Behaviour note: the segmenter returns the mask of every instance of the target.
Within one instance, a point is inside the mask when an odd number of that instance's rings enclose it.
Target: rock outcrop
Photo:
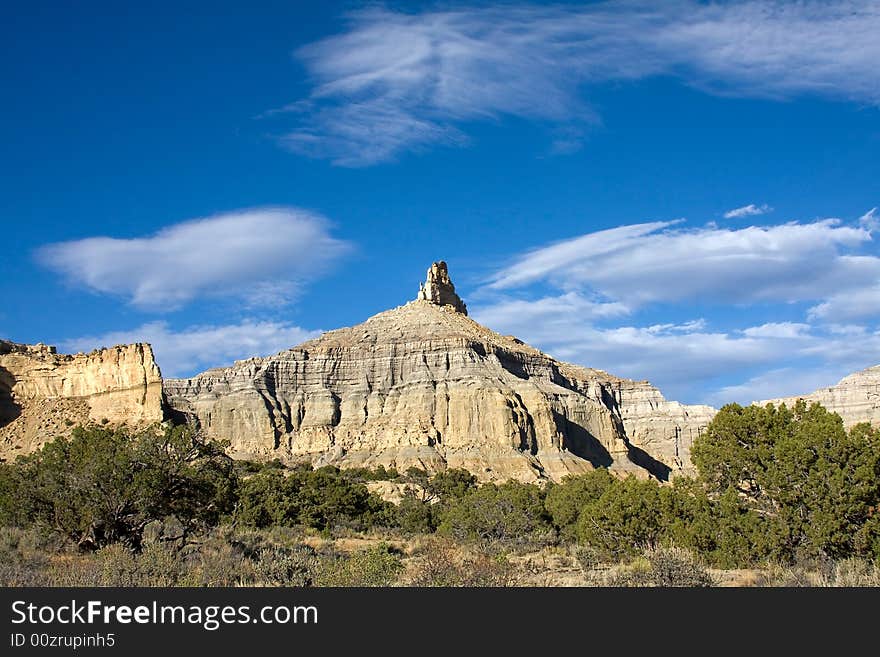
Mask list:
[[[58,354],[54,347],[43,345],[25,345],[0,340],[0,458],[9,458],[32,451],[55,437],[69,433],[72,426],[89,421],[137,426],[163,421],[164,413],[161,374],[148,344],[118,346],[86,354],[66,355]]]
[[[876,425],[880,424],[880,364],[846,376],[835,385],[800,396],[759,401],[753,403],[761,406],[771,403],[775,405],[785,404],[791,408],[799,398],[809,402],[818,402],[828,409],[839,414],[847,428],[864,421]]]
[[[556,480],[600,466],[666,479],[686,456],[686,447],[679,446],[677,457],[674,436],[692,436],[703,416],[690,416],[683,406],[665,402],[655,389],[593,370],[562,363],[510,336],[502,336],[469,319],[442,262],[433,264],[415,302],[379,314],[356,326],[328,332],[317,339],[267,358],[254,358],[187,379],[166,379],[165,396],[180,417],[187,417],[215,438],[230,440],[234,456],[348,466],[424,467],[431,471],[462,466],[484,480],[515,478],[525,482],[545,478]],[[648,429],[661,426],[673,438],[669,446],[658,447]],[[627,422],[635,429],[639,443],[628,438]],[[637,419],[632,411],[638,407],[648,414]]]
[[[448,305],[458,312],[467,315],[466,305],[457,294],[448,273],[447,265],[444,261],[434,262],[428,270],[426,282],[420,285],[417,300],[423,300],[438,305]]]

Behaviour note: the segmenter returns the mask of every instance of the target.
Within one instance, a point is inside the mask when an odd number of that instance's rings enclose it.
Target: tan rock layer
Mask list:
[[[0,458],[32,450],[84,420],[99,421],[106,420],[113,424],[143,425],[163,421],[164,405],[161,374],[149,344],[137,344],[118,346],[86,354],[64,355],[45,345],[24,345],[0,340]]]

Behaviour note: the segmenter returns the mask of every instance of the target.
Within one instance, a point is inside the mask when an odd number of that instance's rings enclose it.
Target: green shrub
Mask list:
[[[168,428],[159,433],[153,431],[132,435],[122,430],[96,427],[75,429],[70,439],[60,438],[4,467],[0,485],[0,519],[19,525],[33,523],[49,528],[68,537],[84,550],[96,550],[118,541],[134,549],[140,549],[144,527],[152,520],[175,515],[188,530],[215,524],[234,507],[235,485],[231,459],[225,456],[222,445],[205,440],[187,427]]]
[[[437,519],[433,509],[433,505],[420,499],[417,495],[408,490],[401,500],[397,507],[397,524],[404,532],[415,534],[432,533],[436,528]]]
[[[579,515],[575,530],[580,543],[591,546],[614,559],[633,554],[658,545],[666,525],[665,501],[659,485],[653,480],[641,481],[632,476],[622,480],[614,480],[598,499],[584,506]]]
[[[183,565],[176,550],[161,544],[153,544],[146,546],[140,554],[136,554],[119,543],[105,546],[97,552],[94,558],[97,562],[100,586],[138,587],[147,586],[176,586],[183,575]]]
[[[555,526],[564,540],[573,540],[575,536],[575,526],[578,518],[584,507],[597,501],[602,495],[613,483],[614,479],[607,469],[602,468],[583,475],[566,477],[561,484],[551,484],[547,486],[545,501],[545,508]]]
[[[27,529],[12,527],[0,527],[0,586],[47,586],[45,572],[50,563],[50,555],[58,546],[46,542],[46,535],[33,528]]]
[[[577,546],[574,551],[574,557],[584,571],[589,571],[595,569],[601,561],[601,554],[596,548],[586,545],[588,546]]]
[[[241,484],[238,494],[238,504],[235,514],[236,522],[244,526],[260,528],[276,525],[289,526],[300,524],[325,531],[337,525],[363,529],[375,526],[390,526],[396,523],[396,512],[393,506],[369,492],[365,485],[345,477],[338,468],[326,466],[319,469],[301,468],[285,473],[275,470],[265,470],[247,479]]]
[[[749,508],[738,494],[732,488],[714,499],[709,497],[702,482],[679,477],[664,493],[667,501],[665,513],[667,518],[663,541],[694,551],[701,555],[710,563],[718,567],[727,568],[746,566],[768,559],[775,558],[775,535],[779,528],[772,519]]]
[[[407,586],[424,587],[508,587],[515,586],[519,580],[514,568],[503,551],[470,553],[448,540],[437,537],[425,543],[416,557],[407,582]]]
[[[291,548],[276,546],[265,547],[258,552],[254,566],[254,572],[258,583],[274,586],[294,586],[298,587],[313,586],[320,566],[319,557],[313,548],[303,545]]]
[[[847,432],[840,417],[815,403],[809,406],[800,399],[793,408],[728,405],[721,409],[702,436],[694,442],[692,458],[711,494],[721,495],[730,490],[743,499],[748,507],[771,519],[770,528],[774,543],[768,550],[783,560],[792,561],[797,553],[824,554],[836,559],[852,556],[875,556],[880,538],[880,523],[874,517],[880,505],[880,431],[867,425],[857,425]]]
[[[264,471],[256,474],[243,481],[238,490],[238,500],[234,515],[236,523],[247,527],[262,528],[274,525],[292,525],[298,521],[299,506],[286,483],[284,475],[278,471]]]
[[[443,511],[439,532],[461,541],[491,541],[514,545],[525,545],[536,542],[545,542],[552,534],[552,529],[544,508],[542,491],[537,486],[510,481],[499,485],[488,483],[450,503]]]
[[[33,501],[31,497],[24,494],[26,484],[24,471],[18,464],[8,463],[0,463],[0,526],[7,527],[23,527],[29,524],[34,514]]]
[[[400,553],[386,544],[380,545],[348,555],[340,555],[335,558],[322,560],[316,581],[317,586],[340,587],[385,587],[393,585],[404,568],[402,562]]]
[[[374,481],[395,481],[401,476],[395,468],[387,468],[381,464],[373,468],[363,467],[349,468],[342,471],[345,477],[357,482]]]
[[[617,573],[609,582],[612,586],[627,587],[713,587],[715,582],[703,565],[688,551],[673,547],[647,550],[641,559],[637,560]]]
[[[431,496],[443,503],[451,503],[462,498],[472,491],[477,488],[477,481],[475,476],[465,469],[457,468],[452,468],[437,473],[427,482],[426,487]]]
[[[650,564],[654,585],[660,587],[709,587],[714,585],[714,581],[705,568],[694,555],[687,551],[677,548],[659,548],[646,555]]]
[[[863,559],[855,558],[851,558],[835,563],[832,572],[820,579],[819,586],[849,587],[880,587],[880,565]]]

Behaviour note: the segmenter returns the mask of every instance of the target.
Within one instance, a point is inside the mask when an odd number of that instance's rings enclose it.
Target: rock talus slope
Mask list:
[[[187,379],[167,379],[164,384],[167,401],[177,414],[199,424],[211,437],[230,440],[234,456],[348,466],[384,464],[403,470],[412,465],[435,471],[448,467],[464,467],[485,481],[512,478],[527,482],[543,478],[557,479],[602,465],[620,471],[666,478],[686,460],[685,440],[697,431],[704,415],[689,416],[685,407],[667,402],[649,385],[616,378],[606,373],[561,363],[510,336],[500,335],[467,318],[465,305],[454,291],[445,263],[433,264],[415,302],[375,315],[359,326],[324,333],[321,337],[270,357],[246,360]],[[668,446],[650,429],[661,429],[673,438]]]
[[[54,347],[43,345],[24,345],[0,340],[0,458],[9,458],[32,451],[55,437],[69,433],[71,427],[85,422],[106,420],[112,424],[145,425],[163,420],[164,412],[161,375],[149,344],[136,344],[112,347],[87,354],[65,355],[57,353]]]

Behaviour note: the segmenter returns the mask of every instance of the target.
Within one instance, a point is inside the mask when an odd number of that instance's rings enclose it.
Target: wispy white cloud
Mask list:
[[[854,324],[846,324],[833,323],[827,324],[824,327],[828,332],[834,335],[847,336],[863,336],[867,334],[867,330],[865,326]]]
[[[859,224],[868,231],[875,232],[880,230],[880,216],[877,216],[877,208],[874,207],[859,218]]]
[[[871,234],[862,220],[847,226],[835,218],[811,222],[731,229],[710,225],[690,230],[677,222],[652,222],[599,231],[531,250],[490,276],[470,304],[473,317],[498,331],[514,334],[560,358],[635,379],[648,378],[670,397],[713,404],[808,393],[807,384],[829,385],[846,373],[880,362],[880,334],[863,322],[880,320],[880,258],[876,257]],[[753,321],[776,303],[806,315],[803,321]],[[792,375],[777,380],[772,374],[787,368],[805,373],[803,378]],[[664,318],[662,323],[648,323],[652,315]],[[694,317],[697,308],[707,315]],[[820,381],[824,373],[834,380]]]
[[[695,229],[678,228],[674,222],[655,222],[625,226],[587,234],[531,251],[493,275],[489,287],[504,290],[544,281],[566,290],[589,290],[633,308],[646,303],[699,299],[724,304],[747,303],[762,301],[794,302],[823,299],[837,292],[872,283],[880,278],[880,257],[853,254],[855,250],[871,241],[871,234],[863,228],[843,225],[837,218],[808,223],[789,223],[772,226],[752,226],[734,230],[712,226]]]
[[[847,285],[842,286],[831,294],[822,302],[809,309],[808,316],[810,320],[837,324],[844,322],[880,317],[880,276],[876,276],[864,281],[860,279],[850,281]],[[858,225],[865,231],[870,234],[876,233],[880,227],[880,218],[876,214],[877,208],[873,208],[858,218]]]
[[[645,331],[650,334],[655,335],[685,334],[696,333],[700,332],[707,328],[708,324],[704,318],[687,321],[681,324],[671,323],[657,324],[651,325],[643,329]]]
[[[863,287],[845,288],[839,292],[832,295],[825,301],[812,307],[809,311],[808,316],[811,320],[823,320],[837,323],[880,316],[880,283]]]
[[[301,48],[297,53],[315,83],[310,98],[285,107],[298,123],[282,140],[289,148],[353,167],[389,160],[410,149],[436,143],[462,143],[461,125],[468,121],[493,119],[508,115],[576,128],[573,135],[597,118],[583,94],[586,85],[611,80],[633,80],[664,74],[711,93],[782,99],[804,94],[880,104],[880,42],[880,9],[874,0],[812,1],[805,2],[759,1],[709,4],[691,0],[656,3],[628,0],[573,6],[508,5],[409,13],[374,8],[349,15],[348,31]],[[578,139],[569,137],[553,146],[558,151],[576,150]]]
[[[880,363],[880,331],[864,326],[858,331],[855,326],[849,325],[849,332],[833,332],[821,333],[817,331],[813,341],[801,342],[797,350],[797,354],[809,357],[832,366],[840,371],[841,375],[875,365]],[[800,389],[795,394],[800,394],[811,391]]]
[[[514,332],[528,326],[532,336],[540,341],[545,341],[541,336],[551,338],[570,329],[570,318],[576,318],[580,321],[594,322],[627,315],[630,311],[625,304],[618,302],[599,302],[588,299],[577,293],[572,292],[563,295],[532,300],[497,298],[490,305],[481,307],[478,316],[478,322],[490,327],[506,327]]]
[[[251,320],[246,320],[238,324],[193,326],[175,332],[165,321],[151,322],[131,330],[109,332],[101,335],[80,337],[62,341],[59,346],[63,352],[86,352],[99,347],[138,342],[146,342],[152,345],[156,359],[164,376],[168,377],[187,376],[211,367],[229,365],[235,360],[276,353],[317,336],[320,332],[304,329],[287,323]]]
[[[759,206],[754,204],[748,204],[748,205],[730,210],[724,213],[724,218],[729,219],[760,215],[773,211],[771,207],[765,204]]]
[[[520,300],[513,306],[506,302],[472,307],[473,318],[500,332],[514,335],[558,358],[638,380],[647,379],[659,387],[668,398],[718,405],[730,402],[748,403],[758,399],[805,394],[819,387],[833,384],[845,374],[880,362],[880,335],[858,325],[840,325],[818,329],[805,323],[781,322],[727,329],[714,328],[704,319],[644,326],[619,324],[619,317],[597,318],[589,307],[579,312],[577,304],[561,304],[553,299],[540,298],[532,302]],[[719,379],[738,380],[742,383],[717,385]],[[792,371],[785,376],[780,375],[785,369]],[[756,370],[765,370],[756,375],[749,374]]]
[[[292,151],[319,158],[330,158],[338,165],[355,167],[391,159],[403,149],[416,150],[429,144],[445,143],[452,145],[466,143],[467,137],[451,125],[441,124],[408,113],[387,100],[378,99],[318,111],[309,119],[316,127],[304,127],[281,137],[280,142],[286,148]],[[332,130],[322,130],[319,126],[332,126]]]
[[[472,317],[496,331],[514,335],[558,358],[638,380],[648,378],[669,396],[694,401],[698,390],[722,371],[735,374],[754,366],[772,362],[779,354],[779,341],[740,333],[712,330],[704,319],[699,318],[675,324],[671,323],[642,326],[626,325],[604,326],[591,307],[573,303],[560,303],[560,297],[508,303],[491,304],[472,307]]]
[[[199,297],[237,296],[248,305],[276,305],[289,302],[301,285],[324,271],[350,249],[350,245],[331,236],[326,221],[317,214],[293,208],[263,208],[222,214],[172,225],[151,236],[128,239],[96,237],[48,245],[36,252],[39,262],[63,275],[72,283],[96,292],[121,296],[138,308],[153,310],[174,310]]]
[[[794,339],[799,338],[808,338],[811,330],[811,326],[804,323],[788,322],[773,322],[763,324],[759,326],[749,327],[743,330],[743,334],[750,337],[767,338]]]
[[[826,366],[816,369],[801,369],[786,367],[770,370],[748,379],[744,383],[722,387],[708,396],[706,401],[717,407],[734,402],[743,405],[758,401],[808,394],[820,388],[833,385],[849,372],[840,368],[830,368]]]

